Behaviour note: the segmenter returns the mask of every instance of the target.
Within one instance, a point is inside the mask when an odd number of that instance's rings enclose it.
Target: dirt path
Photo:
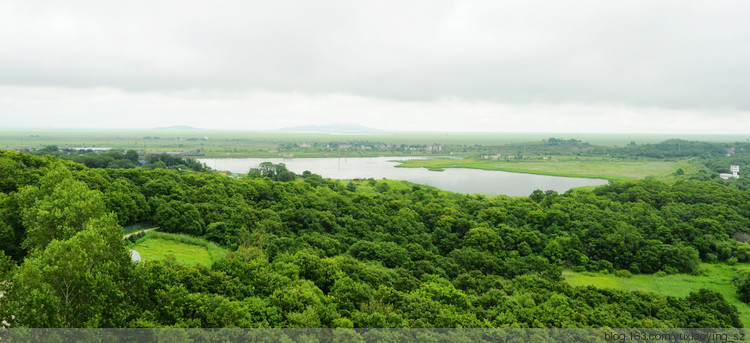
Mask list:
[[[135,234],[141,233],[142,232],[146,232],[159,229],[159,227],[154,227],[152,228],[146,229],[130,233],[123,236],[123,239],[126,239],[131,236]]]

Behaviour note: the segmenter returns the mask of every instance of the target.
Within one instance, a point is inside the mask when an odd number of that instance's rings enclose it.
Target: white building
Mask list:
[[[438,152],[442,151],[442,146],[437,144],[433,144],[431,145],[427,145],[425,149],[426,151],[433,152]]]
[[[108,151],[113,149],[110,147],[69,147],[69,149],[78,151],[82,150],[101,151]]]
[[[731,165],[730,168],[731,174],[725,173],[721,173],[720,176],[723,179],[727,180],[731,178],[739,178],[739,165]]]

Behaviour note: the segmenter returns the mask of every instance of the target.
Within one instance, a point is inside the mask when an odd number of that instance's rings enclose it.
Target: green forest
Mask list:
[[[136,164],[133,155],[112,156],[106,169],[53,156],[0,150],[0,305],[0,322],[9,327],[62,327],[140,328],[163,327],[272,327],[495,328],[592,327],[637,328],[742,327],[737,308],[716,292],[704,289],[681,298],[652,293],[571,286],[562,279],[563,270],[637,274],[700,273],[700,263],[734,263],[750,261],[750,194],[741,187],[731,187],[711,179],[685,178],[672,183],[650,180],[619,182],[589,190],[576,188],[563,194],[540,190],[521,198],[456,194],[414,184],[398,188],[383,180],[345,183],[307,172],[298,176],[270,163],[242,178],[230,178],[186,161],[161,160],[165,168],[127,168],[109,163]],[[183,234],[213,242],[229,253],[209,264],[186,265],[173,260],[132,263],[122,227],[150,221],[163,233]],[[750,281],[738,274],[738,298],[750,302]]]

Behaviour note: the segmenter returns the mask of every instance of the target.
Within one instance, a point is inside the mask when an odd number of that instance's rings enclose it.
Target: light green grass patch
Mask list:
[[[750,272],[750,263],[740,264],[733,266],[722,264],[704,264],[700,265],[703,272],[699,275],[678,274],[662,276],[638,274],[630,278],[618,277],[613,274],[589,273],[580,273],[564,270],[563,275],[567,283],[573,286],[593,286],[599,288],[606,288],[630,291],[638,291],[651,292],[666,296],[685,297],[692,292],[696,292],[703,288],[718,292],[723,295],[727,302],[737,307],[740,314],[740,319],[745,326],[750,325],[750,305],[741,302],[737,295],[737,289],[731,280],[735,278]]]
[[[129,246],[129,248],[135,250],[140,254],[143,261],[156,260],[164,260],[174,258],[177,263],[185,265],[191,265],[200,264],[209,266],[214,262],[225,257],[228,252],[228,250],[204,239],[182,234],[172,234],[152,231]]]
[[[596,178],[618,181],[641,179],[648,177],[665,177],[672,174],[679,168],[689,168],[687,161],[645,160],[618,160],[596,157],[577,158],[573,157],[553,156],[548,161],[536,160],[488,160],[466,159],[433,159],[398,161],[402,163],[396,167],[419,168],[426,168],[430,170],[441,170],[445,168],[469,168],[557,176],[573,177]]]

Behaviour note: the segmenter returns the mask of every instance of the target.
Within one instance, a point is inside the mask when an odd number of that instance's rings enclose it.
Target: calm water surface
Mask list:
[[[370,157],[366,158],[286,158],[198,159],[213,169],[243,174],[248,172],[250,168],[257,168],[261,162],[284,163],[290,171],[300,174],[306,169],[325,178],[342,179],[367,178],[401,180],[432,186],[449,191],[472,194],[477,193],[490,195],[503,194],[511,196],[527,196],[536,189],[556,191],[562,193],[572,188],[586,186],[595,186],[607,184],[607,180],[595,179],[562,177],[460,168],[449,168],[442,172],[430,171],[424,168],[394,168],[398,163],[391,160],[406,160],[411,158],[397,157]]]

